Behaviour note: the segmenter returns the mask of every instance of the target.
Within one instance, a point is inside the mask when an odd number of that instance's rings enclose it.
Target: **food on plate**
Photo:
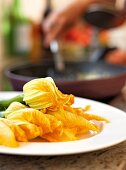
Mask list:
[[[17,147],[18,146],[18,142],[16,140],[15,135],[11,129],[7,124],[0,120],[0,145],[10,146],[13,147]]]
[[[70,94],[71,95],[64,94],[60,91],[59,91],[54,82],[52,78],[48,77],[46,78],[36,79],[32,80],[24,85],[23,89],[24,99],[23,99],[31,108],[40,109],[48,108],[50,110],[56,110],[62,105],[69,105],[73,104],[74,100],[74,96]]]
[[[81,139],[86,133],[91,133],[98,134],[101,130],[99,126],[92,120],[99,121],[103,121],[107,123],[109,122],[107,119],[93,114],[89,114],[88,111],[90,111],[90,106],[88,105],[83,108],[77,108],[73,107],[74,101],[74,97],[72,94],[68,95],[69,94],[64,94],[56,87],[55,83],[51,77],[44,78],[40,78],[32,80],[27,83],[23,86],[23,93],[15,98],[9,99],[9,102],[4,100],[3,104],[1,109],[5,103],[9,103],[2,112],[0,120],[0,145],[8,146],[11,147],[15,147],[19,146],[19,142],[27,142],[32,140],[38,137],[48,142],[63,142],[77,140]],[[15,99],[19,99],[16,101]]]
[[[8,115],[18,110],[25,108],[27,108],[27,106],[22,104],[23,103],[17,102],[12,102],[6,110],[5,109],[4,116],[7,118]]]

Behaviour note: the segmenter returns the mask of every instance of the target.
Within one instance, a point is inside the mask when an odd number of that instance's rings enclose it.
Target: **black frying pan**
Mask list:
[[[114,96],[118,94],[121,90],[125,83],[126,79],[126,67],[115,65],[109,64],[102,62],[93,63],[89,62],[67,63],[66,64],[66,69],[64,73],[59,73],[54,70],[54,65],[50,62],[46,62],[46,63],[34,65],[28,63],[23,65],[13,67],[6,70],[6,75],[10,80],[13,86],[14,90],[18,91],[22,91],[22,88],[25,83],[34,78],[40,77],[39,78],[50,76],[54,79],[55,82],[58,87],[62,92],[70,94],[71,93],[77,96],[93,99],[101,100],[102,99],[106,99]]]

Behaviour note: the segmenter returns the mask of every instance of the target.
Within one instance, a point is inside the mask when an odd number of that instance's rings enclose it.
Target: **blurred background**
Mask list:
[[[51,53],[49,49],[45,49],[43,45],[43,34],[41,25],[42,25],[44,13],[47,6],[47,0],[32,0],[28,1],[24,0],[0,0],[0,90],[12,90],[11,84],[4,75],[4,70],[10,66],[15,65],[20,63],[29,62],[33,64],[39,63],[42,61],[48,62],[48,61],[52,60]],[[126,21],[118,27],[107,29],[97,30],[93,26],[83,20],[83,22],[78,23],[75,27],[70,30],[67,34],[59,43],[61,53],[65,61],[70,61],[74,62],[79,61],[97,61],[98,58],[102,58],[102,59],[109,63],[117,64],[126,65]],[[52,0],[51,5],[52,10],[55,10],[60,7],[67,4],[72,2],[72,0]]]

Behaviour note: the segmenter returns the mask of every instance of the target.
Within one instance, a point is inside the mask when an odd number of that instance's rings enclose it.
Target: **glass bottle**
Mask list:
[[[31,22],[27,17],[23,15],[23,10],[21,6],[21,1],[19,0],[13,0],[13,2],[9,12],[8,15],[9,30],[7,34],[6,33],[7,50],[10,55],[15,56],[24,55],[28,55],[31,48]]]

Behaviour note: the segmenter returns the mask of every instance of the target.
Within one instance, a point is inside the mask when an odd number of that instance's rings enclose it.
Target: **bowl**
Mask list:
[[[24,84],[33,79],[36,78],[52,77],[54,80],[58,88],[64,93],[69,94],[73,94],[76,96],[83,97],[85,98],[98,100],[107,99],[114,96],[118,95],[125,84],[126,80],[126,67],[118,65],[110,64],[103,62],[91,63],[93,62],[67,62],[66,64],[66,68],[64,72],[57,72],[54,68],[54,64],[51,62],[44,62],[46,63],[35,64],[27,63],[10,67],[5,70],[5,73],[7,77],[11,82],[14,90],[17,91],[22,91],[23,87]]]

